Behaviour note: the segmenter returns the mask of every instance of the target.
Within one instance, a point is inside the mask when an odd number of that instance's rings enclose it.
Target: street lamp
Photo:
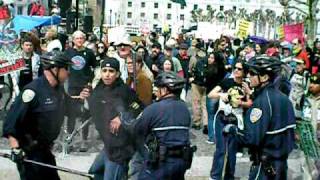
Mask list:
[[[112,9],[110,9],[110,28],[112,25]]]
[[[117,13],[115,11],[115,21],[114,22],[116,27],[117,25]]]

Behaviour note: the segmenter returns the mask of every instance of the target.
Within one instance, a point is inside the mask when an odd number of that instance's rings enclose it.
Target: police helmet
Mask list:
[[[280,72],[281,71],[282,63],[279,59],[275,57],[271,57],[266,55],[259,55],[261,56],[256,56],[251,58],[248,62],[245,63],[246,70],[253,73],[254,74],[259,75],[263,75],[267,74],[270,75],[274,75]]]
[[[61,68],[67,68],[71,65],[73,64],[71,60],[63,53],[59,51],[51,51],[53,52],[48,52],[42,55],[41,56],[41,64],[43,65],[44,69],[48,69],[56,67]]]
[[[172,72],[163,72],[157,76],[154,83],[156,87],[166,87],[171,91],[176,91],[180,90],[184,87],[185,83],[185,80],[177,75],[176,73]]]

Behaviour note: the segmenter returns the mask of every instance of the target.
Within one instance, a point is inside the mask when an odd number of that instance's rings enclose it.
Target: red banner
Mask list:
[[[294,39],[297,38],[301,40],[302,44],[304,44],[304,27],[303,23],[298,23],[300,24],[284,25],[284,29],[285,39],[286,41],[290,42]]]
[[[16,60],[14,64],[6,62],[7,63],[4,63],[0,64],[0,76],[2,76],[10,73],[14,71],[23,70],[21,69],[25,68],[25,63],[23,59],[20,59]]]
[[[0,6],[0,19],[6,19],[10,18],[10,14],[9,10],[7,6]]]

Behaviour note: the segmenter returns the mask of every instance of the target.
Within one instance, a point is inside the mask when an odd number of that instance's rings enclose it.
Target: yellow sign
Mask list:
[[[277,28],[278,38],[281,39],[285,38],[284,30],[283,26],[280,26]]]
[[[243,20],[240,20],[238,28],[237,36],[241,39],[242,39],[246,38],[249,33],[250,22],[242,19]]]

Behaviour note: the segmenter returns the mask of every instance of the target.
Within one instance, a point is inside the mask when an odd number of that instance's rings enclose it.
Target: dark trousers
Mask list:
[[[57,170],[49,168],[34,164],[26,162],[20,162],[16,164],[20,175],[21,180],[44,180],[42,179],[51,180],[58,180],[60,179],[58,175]],[[55,156],[51,153],[50,148],[43,148],[39,149],[39,148],[26,153],[26,155],[27,159],[52,165],[56,165]]]
[[[256,180],[254,179],[263,180],[286,180],[287,178],[287,168],[288,168],[286,160],[274,160],[276,161],[272,161],[271,163],[276,173],[276,175],[275,176],[271,176],[267,174],[266,174],[263,166],[260,162],[260,164],[253,164],[251,167],[249,175],[249,180]]]
[[[83,105],[84,104],[78,101],[71,101],[72,104],[69,104],[68,107],[68,120],[67,127],[68,133],[72,133],[75,127],[77,117],[78,118],[80,118],[81,122],[83,122],[87,119],[89,118],[89,112],[84,112],[81,110]],[[82,90],[82,88],[69,88],[68,93],[72,96],[78,96]],[[87,126],[83,127],[82,131],[83,139],[86,140],[88,136],[89,128],[88,124]]]
[[[138,180],[184,180],[184,175],[187,169],[187,163],[181,158],[167,158],[164,162],[159,164],[159,167],[155,169],[147,165],[146,164],[139,176]]]
[[[217,115],[215,125],[215,133],[216,151],[214,152],[214,156],[211,170],[210,175],[212,179],[218,180],[222,180],[223,171],[225,160],[227,161],[226,163],[225,174],[224,179],[233,180],[234,178],[235,169],[236,163],[236,155],[238,148],[238,146],[235,138],[229,135],[227,136],[223,135],[222,131],[225,125],[226,125],[222,120],[222,113],[221,113]]]

